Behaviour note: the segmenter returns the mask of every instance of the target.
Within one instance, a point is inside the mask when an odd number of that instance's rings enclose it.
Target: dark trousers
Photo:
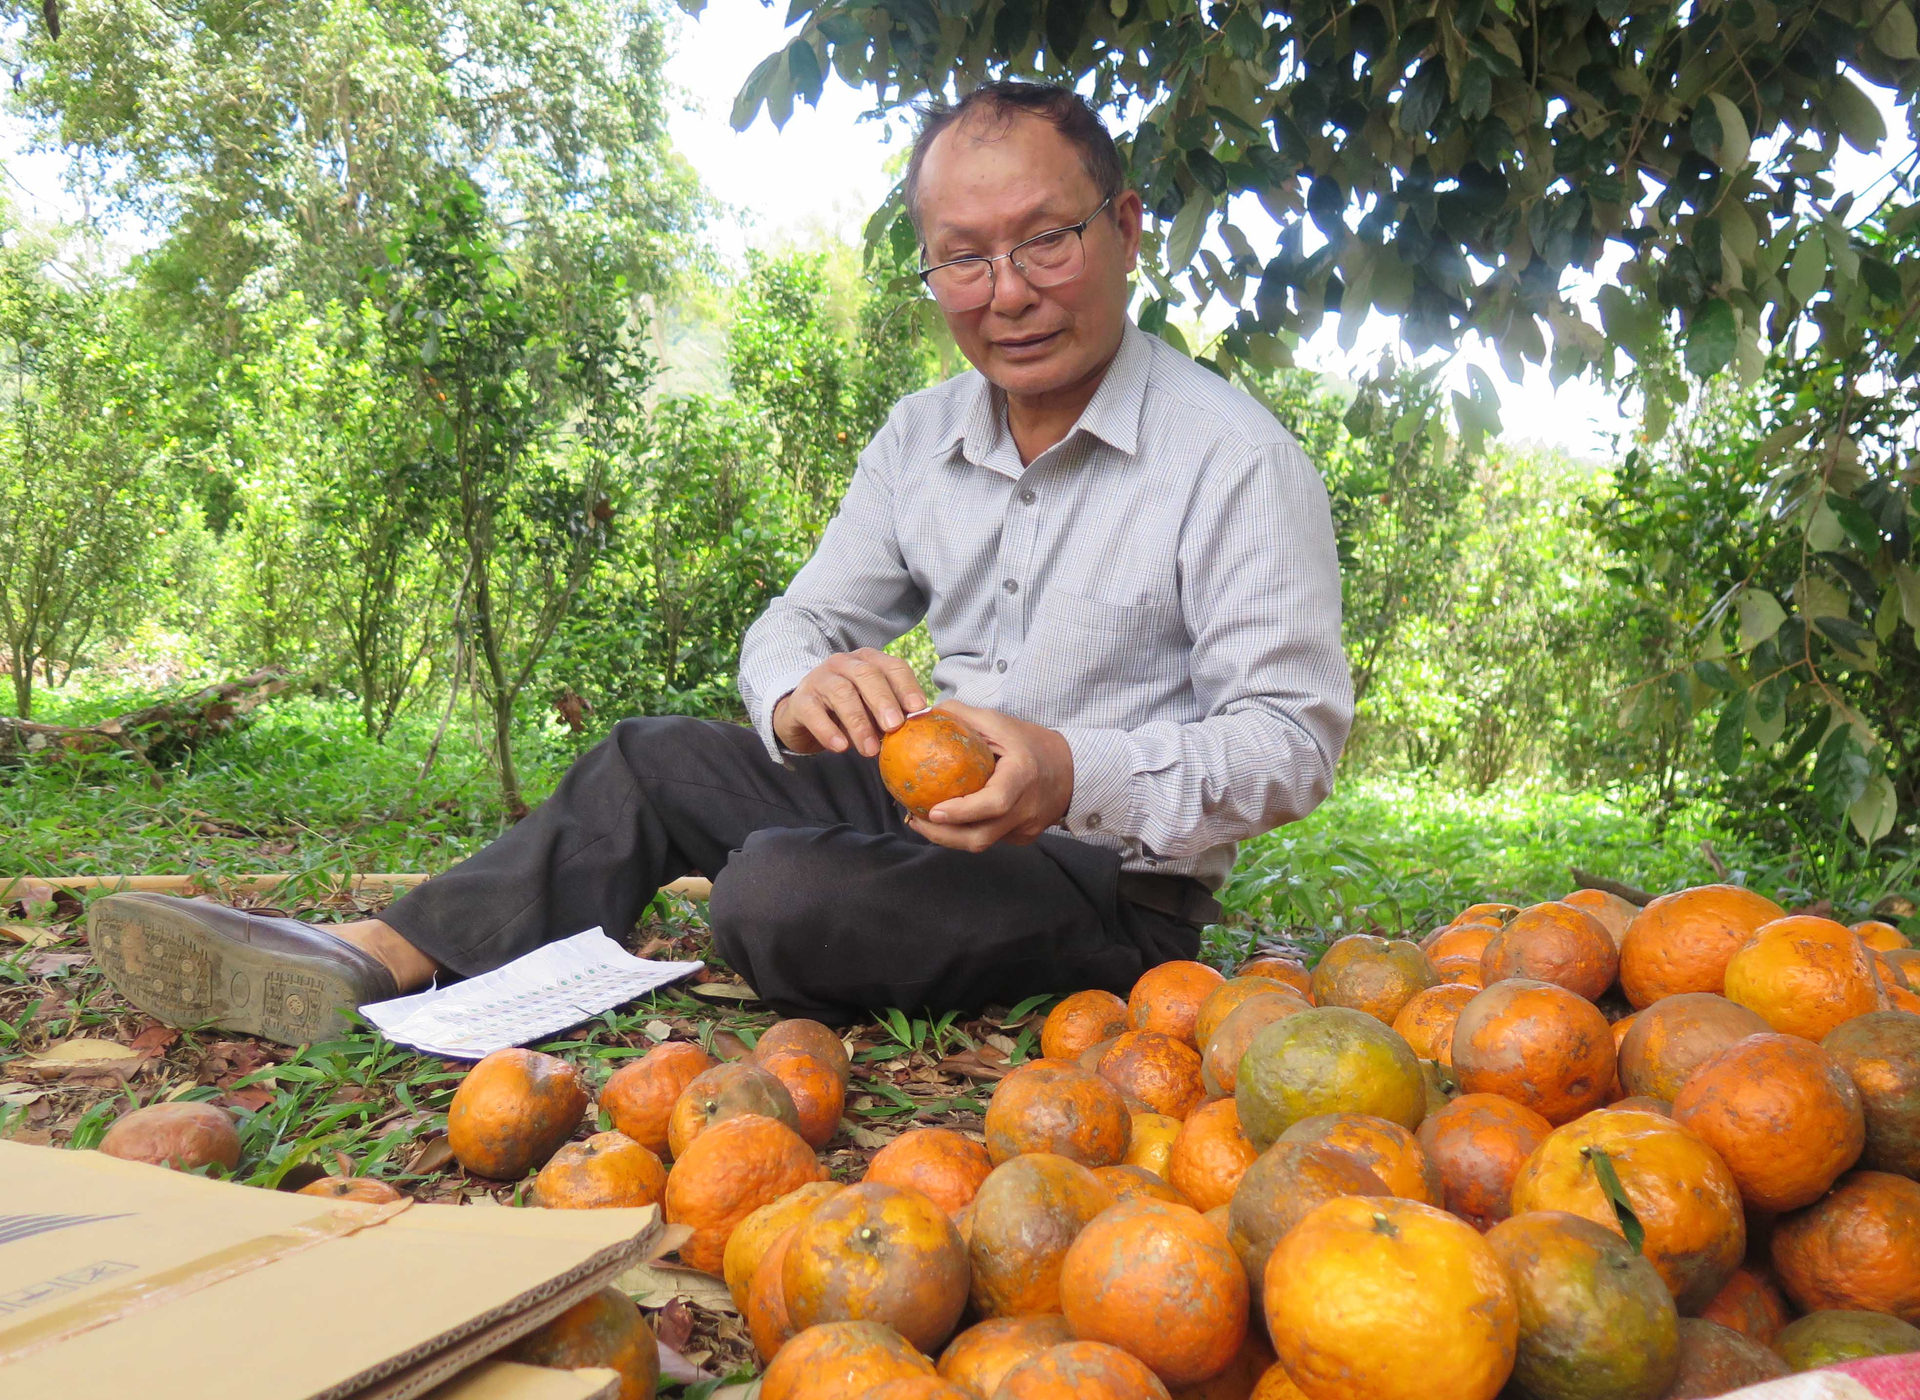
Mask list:
[[[1119,859],[1114,853],[1050,832],[1029,846],[1000,845],[975,855],[933,845],[912,831],[880,782],[876,762],[853,755],[820,754],[777,765],[748,728],[678,717],[627,719],[569,769],[555,793],[501,839],[403,898],[379,916],[435,961],[462,976],[490,970],[547,942],[598,925],[617,937],[629,931],[660,885],[697,870],[714,880],[709,915],[717,952],[781,1014],[842,1021],[882,1006],[945,1012],[1098,986],[1123,996],[1145,968],[1198,953],[1198,927],[1120,896]]]

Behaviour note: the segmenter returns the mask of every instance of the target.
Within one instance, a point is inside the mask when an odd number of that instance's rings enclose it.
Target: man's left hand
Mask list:
[[[991,710],[949,700],[938,707],[971,725],[996,755],[996,768],[987,785],[977,793],[939,803],[925,819],[909,818],[909,825],[930,841],[953,849],[978,852],[1002,841],[1024,846],[1066,817],[1073,791],[1073,756],[1065,738],[1056,731]]]

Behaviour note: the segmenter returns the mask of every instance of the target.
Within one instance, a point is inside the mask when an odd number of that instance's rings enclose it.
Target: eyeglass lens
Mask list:
[[[1070,229],[1045,234],[1013,249],[1007,256],[1029,283],[1037,288],[1059,285],[1078,276],[1084,267],[1084,248],[1080,232]],[[927,280],[937,300],[950,311],[973,310],[991,300],[995,275],[993,263],[984,257],[949,264],[931,271]]]

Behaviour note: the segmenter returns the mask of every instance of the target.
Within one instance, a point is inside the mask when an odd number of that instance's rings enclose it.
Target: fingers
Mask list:
[[[902,659],[868,647],[851,654],[856,658],[867,663],[880,671],[904,710],[909,712],[928,708],[928,701],[912,668]]]
[[[1014,812],[1027,785],[1017,762],[1003,761],[996,766],[986,786],[972,794],[943,801],[929,812],[929,823],[935,825],[965,825],[998,821]]]
[[[842,753],[849,745],[850,740],[816,690],[804,683],[787,699],[786,714],[790,727],[795,726],[820,749]],[[805,748],[783,737],[789,748],[797,752],[807,752]]]

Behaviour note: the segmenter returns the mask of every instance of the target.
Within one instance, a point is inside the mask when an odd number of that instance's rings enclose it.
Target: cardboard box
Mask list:
[[[620,1373],[604,1368],[561,1370],[530,1366],[511,1362],[485,1361],[431,1391],[425,1400],[617,1400],[621,1382]]]
[[[101,1156],[0,1142],[0,1397],[10,1400],[173,1400],[339,1400],[371,1391],[389,1400],[420,1396],[664,1248],[667,1231],[656,1209],[575,1211],[339,1202],[225,1183]]]

